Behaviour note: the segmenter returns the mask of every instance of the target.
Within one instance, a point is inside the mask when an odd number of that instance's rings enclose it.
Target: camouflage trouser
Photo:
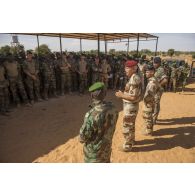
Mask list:
[[[53,90],[54,94],[56,93],[56,82],[55,75],[45,75],[44,78],[44,96],[47,97],[48,97],[49,89]]]
[[[27,103],[28,101],[27,95],[25,90],[24,85],[21,79],[19,78],[10,78],[9,82],[10,84],[10,89],[13,97],[13,101],[17,104],[20,103],[20,98],[19,100],[18,91],[20,95],[24,102]]]
[[[169,87],[170,91],[171,90],[173,86],[173,91],[176,92],[176,87],[177,79],[175,78],[171,78],[170,80]]]
[[[80,74],[80,78],[79,91],[80,93],[84,93],[85,90],[87,85],[87,75],[82,74],[81,76]]]
[[[34,92],[36,97],[36,98],[40,99],[40,83],[38,77],[37,80],[34,80],[29,77],[27,77],[25,81],[25,82],[27,86],[30,99],[30,100],[34,100],[35,99],[34,96]]]
[[[131,103],[123,102],[123,110],[124,114],[123,119],[123,133],[125,140],[124,147],[133,145],[133,144],[135,140],[135,122],[139,107],[139,103]]]
[[[72,72],[71,75],[72,85],[72,89],[73,91],[77,91],[78,90],[78,86],[77,73],[76,72]]]
[[[184,90],[187,83],[187,77],[185,77],[183,78],[182,87],[182,92]]]
[[[8,87],[6,86],[0,86],[0,112],[4,112],[8,109],[9,103],[9,94]]]
[[[102,81],[105,85],[107,89],[108,87],[108,74],[102,74],[101,77],[101,83]]]
[[[153,120],[154,125],[155,124],[159,114],[160,110],[160,102],[162,95],[163,92],[159,92],[159,93],[155,95],[155,102],[154,107]]]
[[[146,134],[151,134],[153,131],[153,117],[154,105],[146,106],[145,102],[144,104],[143,109],[143,117],[145,124],[144,122],[144,126],[143,133]]]
[[[55,72],[56,84],[56,88],[59,93],[61,90],[61,75],[59,70],[57,69]]]
[[[92,84],[94,84],[96,82],[100,81],[99,74],[97,73],[93,73],[92,76]]]
[[[111,144],[104,144],[99,150],[95,149],[94,150],[94,146],[90,144],[89,145],[85,144],[83,149],[84,157],[84,162],[87,163],[110,163],[111,151]]]
[[[61,76],[61,93],[63,94],[65,90],[65,86],[66,88],[67,86],[68,92],[71,92],[71,75],[68,71],[67,73],[62,73]]]

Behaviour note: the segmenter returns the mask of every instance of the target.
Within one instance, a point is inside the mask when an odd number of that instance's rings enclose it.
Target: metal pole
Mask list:
[[[156,42],[156,46],[155,53],[155,57],[157,55],[157,51],[158,43],[158,38],[157,36]]]
[[[39,44],[39,36],[37,34],[37,43],[38,47],[37,50],[38,48],[37,52],[38,50],[37,56],[38,64],[39,62],[39,53],[40,49]]]
[[[127,55],[128,57],[129,49],[129,39],[128,37],[127,49]]]
[[[107,54],[107,41],[105,39],[105,54]]]
[[[138,32],[137,43],[137,54],[138,56],[139,48],[139,34]]]
[[[61,34],[59,34],[60,42],[60,46],[61,58],[62,56],[62,45]]]
[[[97,36],[98,34],[98,57],[100,57],[100,34],[98,32]]]
[[[82,39],[80,37],[80,52],[82,52]]]

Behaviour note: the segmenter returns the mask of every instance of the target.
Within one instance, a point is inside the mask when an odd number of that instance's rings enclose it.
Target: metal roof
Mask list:
[[[156,36],[151,34],[145,33],[14,33],[16,34],[31,35],[48,36],[53,37],[57,37],[61,36],[63,38],[83,39],[94,40],[98,40],[98,35],[100,41],[111,41],[125,39],[137,39],[139,35],[139,39],[147,39],[145,40],[152,38],[159,38]]]

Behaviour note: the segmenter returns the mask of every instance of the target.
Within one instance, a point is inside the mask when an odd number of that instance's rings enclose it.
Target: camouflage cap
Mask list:
[[[103,82],[98,82],[94,83],[89,89],[89,92],[93,92],[97,90],[103,89],[105,86]]]

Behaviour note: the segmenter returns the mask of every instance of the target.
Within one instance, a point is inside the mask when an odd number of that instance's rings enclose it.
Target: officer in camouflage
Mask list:
[[[80,142],[85,144],[84,145],[84,161],[88,163],[109,163],[110,161],[112,141],[113,136],[118,116],[118,111],[116,110],[114,105],[110,102],[105,102],[104,99],[106,95],[106,91],[104,83],[100,82],[96,82],[96,83],[92,85],[89,89],[89,92],[91,92],[92,103],[91,110],[86,113],[85,117],[84,122],[80,130]]]
[[[40,94],[40,88],[39,73],[39,67],[38,63],[36,63],[34,59],[31,51],[27,51],[27,58],[24,62],[23,66],[23,70],[26,76],[26,78],[25,80],[28,90],[31,102],[31,104],[33,104],[35,99],[34,94],[35,91],[35,95],[38,100],[38,101],[42,101]]]
[[[102,72],[100,61],[99,57],[95,57],[95,61],[92,65],[92,83],[94,83],[100,81],[101,79],[100,75]]]
[[[161,58],[159,57],[155,57],[153,63],[155,70],[155,75],[154,75],[158,82],[159,82],[160,86],[160,92],[155,95],[155,104],[153,116],[153,124],[156,124],[156,121],[158,117],[160,110],[160,101],[164,90],[163,88],[167,83],[168,82],[167,75],[165,73],[164,69],[161,65]]]
[[[58,64],[60,70],[61,82],[61,95],[64,95],[65,87],[67,87],[69,95],[70,94],[72,94],[71,83],[71,75],[70,71],[71,65],[68,63],[67,58],[65,54],[62,55],[61,63]]]
[[[157,80],[154,76],[155,70],[153,65],[149,64],[150,65],[147,65],[145,69],[146,71],[146,78],[148,79],[148,83],[146,87],[146,89],[143,100],[144,105],[143,106],[143,118],[145,122],[145,126],[143,130],[143,134],[146,135],[152,135],[153,131],[153,116],[155,101],[155,96],[158,92],[159,94],[160,86]]]
[[[101,65],[102,72],[101,76],[101,80],[105,85],[107,89],[108,87],[108,74],[110,73],[111,69],[110,64],[108,64],[106,57],[103,57]]]
[[[78,81],[77,77],[78,79],[78,74],[77,69],[78,69],[75,58],[74,59],[73,53],[69,53],[68,58],[68,63],[69,63],[71,67],[70,70],[71,74],[72,88],[73,91],[77,91],[78,89]]]
[[[9,81],[10,90],[12,94],[14,103],[19,107],[20,105],[20,99],[18,95],[18,92],[26,105],[29,105],[27,95],[25,90],[24,87],[21,74],[21,67],[18,63],[14,58],[14,56],[10,53],[8,53],[7,58],[8,59],[4,62],[4,66],[6,71],[6,75]]]
[[[79,90],[80,96],[82,93],[83,95],[87,86],[87,78],[88,66],[84,55],[82,55],[81,54],[80,59],[78,62],[78,66],[79,80],[80,81],[79,84]]]
[[[52,91],[54,96],[57,97],[56,88],[56,82],[54,66],[52,63],[51,57],[50,54],[48,54],[43,57],[41,65],[42,69],[43,76],[44,92],[44,99],[47,100],[48,100],[49,90]]]
[[[171,88],[176,94],[177,84],[177,78],[178,72],[177,74],[178,70],[176,66],[176,62],[173,62],[171,69],[171,72],[169,85],[169,89],[171,92]]]
[[[125,87],[125,89],[124,94],[121,90],[115,93],[116,97],[121,98],[123,101],[123,128],[123,132],[125,140],[124,144],[123,145],[123,150],[124,152],[128,152],[132,150],[133,145],[135,141],[135,122],[139,107],[139,102],[141,101],[142,97],[142,82],[140,77],[137,73],[138,64],[137,61],[133,60],[128,60],[125,64],[125,70],[126,74],[129,79]]]
[[[185,60],[185,63],[182,68],[182,92],[184,92],[186,84],[187,84],[187,80],[189,77],[190,73],[190,69],[188,65],[187,60]]]

